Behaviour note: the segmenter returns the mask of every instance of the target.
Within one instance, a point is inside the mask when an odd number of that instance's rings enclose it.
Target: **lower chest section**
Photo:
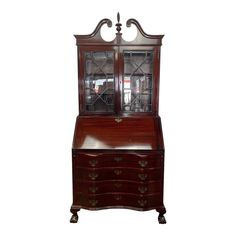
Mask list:
[[[73,154],[72,160],[73,162],[73,204],[78,206],[90,209],[120,207],[134,208],[141,210],[152,209],[162,204],[163,196],[163,179],[164,155],[159,153],[152,152],[122,153],[118,152],[106,153],[100,153],[78,152]]]

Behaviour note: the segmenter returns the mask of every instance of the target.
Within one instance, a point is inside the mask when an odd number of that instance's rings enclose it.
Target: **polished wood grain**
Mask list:
[[[139,208],[139,210],[143,210],[156,209],[156,206],[161,205],[159,194],[161,193],[157,193],[147,194],[144,196],[136,194],[126,193],[111,193],[97,194],[93,194],[85,195],[87,194],[77,193],[75,199],[75,204],[81,205],[81,207],[86,208],[92,209],[107,207],[109,206],[111,208],[115,206],[116,208],[133,207]]]
[[[109,179],[116,180],[114,179],[121,180],[126,180],[126,179],[130,180],[134,180],[134,181],[139,179],[142,180],[143,176],[145,176],[144,180],[148,181],[149,180],[156,180],[160,179],[161,175],[161,173],[160,168],[147,168],[143,169],[139,168],[115,167],[117,168],[111,167],[106,167],[102,168],[76,168],[74,174],[76,179],[79,180],[79,179],[86,180],[105,180],[109,178]]]
[[[89,168],[108,167],[106,166],[113,167],[124,167],[139,168],[143,168],[160,167],[161,165],[162,158],[158,155],[150,154],[149,156],[143,155],[145,157],[141,157],[134,155],[136,154],[130,154],[130,155],[122,153],[123,154],[119,153],[114,156],[115,157],[110,157],[110,155],[109,154],[99,155],[90,156],[85,154],[82,154],[74,155],[74,163],[75,167],[84,167]],[[89,154],[92,155],[92,153]]]
[[[151,116],[141,117],[122,117],[122,122],[117,122],[116,119],[118,117],[85,117],[79,116],[77,120],[74,134],[73,149],[98,149],[138,150],[164,150],[160,129],[161,130],[160,124],[156,118]]]
[[[145,194],[149,194],[156,193],[160,192],[160,189],[161,185],[160,180],[142,181],[122,180],[121,179],[117,180],[110,180],[112,179],[102,181],[98,181],[84,180],[80,179],[76,184],[77,188],[77,193],[92,194],[113,193],[124,193]]]
[[[72,149],[73,194],[73,202],[71,208],[72,216],[70,222],[75,224],[78,220],[78,216],[77,212],[81,209],[96,210],[114,208],[122,208],[142,211],[156,209],[159,213],[158,220],[160,224],[166,223],[164,215],[166,211],[163,200],[164,180],[164,158],[165,150],[163,138],[161,119],[159,115],[160,60],[161,47],[163,35],[150,35],[145,32],[137,20],[133,19],[129,19],[126,23],[126,27],[135,26],[137,29],[137,37],[132,41],[128,42],[122,38],[122,25],[120,22],[120,16],[118,13],[114,39],[109,42],[105,41],[101,35],[101,29],[105,23],[108,27],[112,27],[112,21],[106,18],[100,21],[95,29],[91,34],[85,35],[75,35],[78,55],[78,86],[79,114],[76,120]],[[125,71],[124,52],[128,50],[151,52],[153,56],[152,67],[152,88],[150,112],[136,112],[124,111],[121,100],[122,96],[122,85]],[[106,109],[98,111],[91,111],[86,108],[86,101],[85,97],[86,93],[85,79],[86,73],[86,53],[92,54],[95,52],[112,52],[114,65],[112,76],[114,80],[114,110],[109,112],[105,111]],[[101,68],[102,64],[98,67],[100,73],[106,74]]]

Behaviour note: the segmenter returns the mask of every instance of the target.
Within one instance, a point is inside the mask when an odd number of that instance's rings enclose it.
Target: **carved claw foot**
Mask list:
[[[70,210],[73,215],[72,216],[70,220],[70,223],[77,223],[78,221],[78,214],[77,213],[80,209],[71,208],[71,210]]]
[[[165,215],[159,214],[158,219],[159,224],[166,224],[166,220],[164,216]]]
[[[159,212],[158,220],[159,224],[166,224],[166,220],[164,216],[165,212],[166,214],[166,210],[164,206],[164,205],[161,206],[156,209],[157,212]]]
[[[76,213],[77,214],[73,214],[70,220],[70,223],[77,223],[78,221],[78,214]]]

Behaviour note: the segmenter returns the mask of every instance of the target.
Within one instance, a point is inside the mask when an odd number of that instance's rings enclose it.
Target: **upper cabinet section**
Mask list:
[[[150,35],[145,33],[137,20],[133,19],[129,19],[126,23],[126,27],[131,27],[132,24],[136,26],[137,28],[137,36],[134,40],[129,42],[125,41],[122,37],[121,28],[122,24],[120,22],[120,16],[118,12],[117,16],[117,20],[116,27],[117,32],[115,36],[114,40],[113,40],[109,42],[108,41],[104,41],[102,37],[101,36],[101,27],[106,23],[108,27],[112,27],[112,21],[108,19],[104,19],[100,21],[95,29],[91,34],[87,35],[74,35],[76,39],[76,43],[78,46],[87,45],[97,45],[95,46],[104,45],[111,45],[109,46],[116,45],[129,46],[129,45],[133,46],[134,45],[150,45],[157,46],[157,45],[161,46],[162,42],[162,39],[164,35]]]
[[[85,116],[96,115],[131,116],[150,116],[158,114],[159,94],[160,51],[161,42],[163,35],[149,35],[144,32],[138,22],[133,19],[127,20],[127,26],[134,24],[138,30],[137,38],[130,42],[123,41],[119,13],[117,17],[118,22],[116,25],[116,36],[114,40],[110,42],[104,41],[100,34],[100,30],[103,24],[107,24],[110,28],[112,24],[109,19],[102,19],[92,34],[88,35],[75,35],[78,47],[79,85],[79,114]]]

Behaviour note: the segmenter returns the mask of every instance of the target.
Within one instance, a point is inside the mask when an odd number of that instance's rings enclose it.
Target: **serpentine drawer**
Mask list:
[[[116,168],[112,167],[96,168],[82,168],[78,167],[74,169],[74,181],[77,182],[81,180],[88,180],[92,181],[105,180],[127,180],[140,181],[159,180],[161,176],[161,168],[144,168],[146,169],[140,168],[122,168],[118,167]]]
[[[104,154],[100,155],[92,154],[76,154],[78,155],[73,155],[73,160],[75,167],[127,167],[142,168],[161,167],[163,160],[163,156],[160,154],[141,154],[137,155],[131,154]]]
[[[134,208],[139,210],[154,209],[159,205],[161,205],[161,200],[160,193],[151,194],[147,195],[127,194],[127,193],[114,194],[110,193],[104,194],[97,194],[89,195],[78,193],[75,198],[75,204],[79,206],[81,205],[84,208],[94,209],[108,207],[108,208],[112,207],[119,208],[127,207]]]
[[[160,192],[161,188],[161,184],[160,181],[147,181],[143,182],[139,181],[115,180],[107,180],[105,181],[78,181],[77,185],[76,185],[78,193],[79,192],[81,192],[85,194],[91,194],[112,193],[126,193],[143,194],[147,194]]]

